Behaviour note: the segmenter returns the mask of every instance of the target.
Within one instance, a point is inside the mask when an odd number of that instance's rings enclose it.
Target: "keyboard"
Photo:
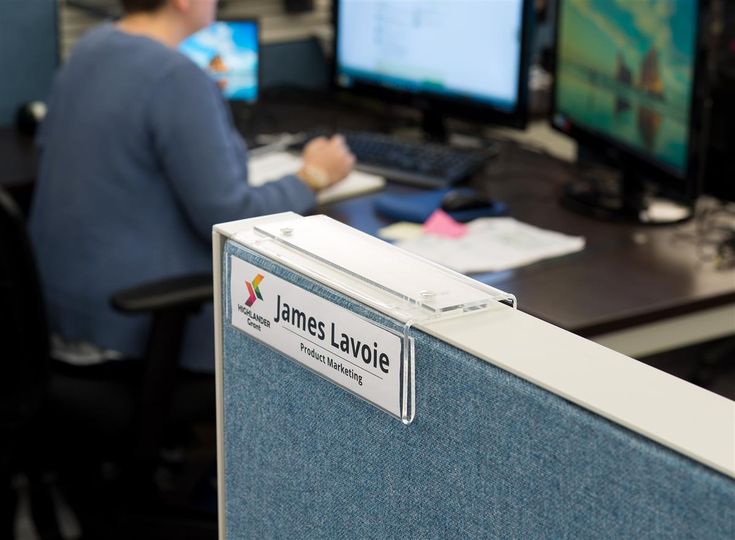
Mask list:
[[[357,169],[384,177],[388,180],[429,188],[438,188],[447,187],[467,178],[484,166],[488,159],[495,155],[495,148],[477,149],[465,149],[453,148],[442,144],[427,142],[405,141],[386,134],[358,131],[339,131],[345,138],[350,149],[357,159]],[[330,132],[319,130],[306,132],[305,142],[319,136],[331,136]]]

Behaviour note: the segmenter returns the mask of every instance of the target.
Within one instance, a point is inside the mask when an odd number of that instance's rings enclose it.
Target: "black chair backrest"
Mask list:
[[[49,347],[48,327],[40,282],[30,241],[21,211],[5,190],[0,187],[0,370],[0,440],[3,432],[17,428],[32,416],[41,403],[48,371]]]

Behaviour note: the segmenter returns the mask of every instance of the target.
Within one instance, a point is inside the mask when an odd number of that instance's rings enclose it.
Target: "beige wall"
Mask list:
[[[266,43],[291,40],[313,35],[319,36],[327,46],[331,38],[331,0],[314,0],[315,11],[299,15],[287,15],[284,10],[282,0],[229,0],[221,12],[223,17],[257,17],[261,23],[261,40]],[[62,55],[66,57],[71,48],[81,35],[92,26],[99,23],[101,19],[68,5],[65,0],[59,0],[61,29]],[[116,0],[83,0],[90,4],[103,7],[116,5]]]

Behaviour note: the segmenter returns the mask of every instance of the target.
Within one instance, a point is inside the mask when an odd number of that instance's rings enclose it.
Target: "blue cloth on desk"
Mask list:
[[[244,143],[234,129],[230,113],[216,85],[191,60],[151,39],[124,33],[106,24],[83,37],[56,79],[40,136],[41,168],[29,227],[37,254],[52,328],[69,340],[83,340],[136,357],[142,354],[149,327],[149,318],[120,315],[109,306],[109,297],[115,291],[151,280],[196,272],[211,272],[211,226],[216,223],[289,210],[303,213],[315,205],[314,194],[294,176],[256,188],[247,186],[247,153]],[[182,364],[196,370],[213,370],[213,325],[211,309],[192,321],[184,346]]]
[[[221,291],[224,314],[224,410],[225,530],[227,538],[686,538],[730,539],[735,537],[735,481],[486,362],[416,330],[416,364],[417,416],[409,427],[228,325],[231,311],[228,285]],[[395,321],[229,241],[225,256],[232,254],[389,328],[399,329]],[[229,284],[228,265],[223,264],[223,283]],[[502,339],[489,329],[488,339]]]
[[[451,189],[440,189],[407,195],[389,194],[382,194],[375,202],[375,209],[386,217],[400,221],[407,221],[419,223],[424,223],[436,209],[440,208],[443,198]],[[507,204],[500,202],[494,202],[491,206],[447,212],[455,221],[466,222],[483,217],[493,217],[507,214]]]

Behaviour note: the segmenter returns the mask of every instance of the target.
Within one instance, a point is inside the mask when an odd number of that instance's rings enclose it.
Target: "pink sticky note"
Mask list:
[[[467,231],[467,226],[456,221],[449,215],[441,209],[436,209],[422,226],[425,233],[452,238],[458,238],[464,236]]]

